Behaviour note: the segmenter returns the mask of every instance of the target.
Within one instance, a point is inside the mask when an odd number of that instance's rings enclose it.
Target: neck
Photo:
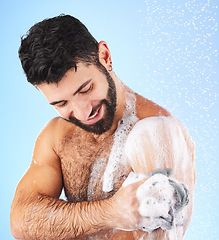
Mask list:
[[[117,105],[115,114],[115,118],[114,121],[115,125],[117,125],[119,120],[122,118],[125,110],[126,102],[126,93],[128,89],[116,76],[114,79],[114,80],[116,88],[117,94]]]

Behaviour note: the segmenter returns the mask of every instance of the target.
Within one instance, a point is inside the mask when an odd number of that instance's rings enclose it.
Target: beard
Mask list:
[[[97,122],[93,124],[85,124],[81,122],[81,121],[74,117],[69,117],[69,120],[66,120],[76,125],[82,129],[88,132],[94,133],[100,135],[104,133],[110,129],[112,127],[114,118],[115,117],[116,105],[117,98],[116,89],[114,81],[110,75],[104,67],[104,73],[102,68],[101,70],[104,74],[108,83],[108,87],[107,98],[100,101],[100,103],[92,111],[91,116],[93,112],[94,112],[103,105],[105,105],[106,109],[105,113],[102,119],[101,119]]]

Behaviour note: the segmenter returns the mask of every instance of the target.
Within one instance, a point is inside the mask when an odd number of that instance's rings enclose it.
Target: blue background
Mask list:
[[[0,126],[1,167],[0,184],[1,193],[0,204],[1,209],[0,230],[0,239],[11,239],[9,217],[11,204],[17,183],[28,167],[31,160],[34,142],[41,128],[52,118],[56,116],[56,112],[48,104],[40,92],[27,83],[20,64],[17,53],[20,43],[20,37],[25,34],[30,27],[38,21],[64,13],[73,15],[83,22],[98,41],[105,40],[108,44],[112,54],[114,71],[120,79],[137,92],[163,106],[171,112],[186,126],[196,143],[197,153],[196,161],[197,171],[197,182],[195,196],[195,206],[193,219],[185,238],[193,240],[219,239],[218,222],[218,202],[219,196],[218,187],[219,153],[217,148],[219,143],[217,122],[218,116],[218,76],[218,8],[216,0],[169,0],[151,1],[135,0],[131,1],[119,0],[104,1],[99,0],[85,1],[64,0],[32,1],[22,0],[16,1],[8,0],[0,2],[0,32],[1,36],[0,41],[0,82],[1,111]]]

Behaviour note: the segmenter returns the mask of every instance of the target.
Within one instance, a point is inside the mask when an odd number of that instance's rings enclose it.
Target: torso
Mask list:
[[[135,112],[135,119],[132,115],[129,122],[125,122],[123,119],[120,125],[120,132],[116,131],[113,135],[107,135],[100,140],[102,141],[96,141],[93,135],[63,120],[62,119],[59,123],[60,134],[57,149],[57,153],[60,159],[66,197],[69,202],[90,201],[100,200],[111,197],[121,186],[131,170],[130,166],[126,162],[122,153],[125,139],[128,133],[139,119],[150,116],[159,115],[162,113],[166,113],[166,111],[148,100],[136,95],[136,108],[137,112],[140,104],[142,109],[144,109],[144,115],[141,110],[141,113]],[[141,231],[127,232],[113,229],[110,231],[104,232],[78,239],[140,239],[143,235],[146,240],[147,233]],[[118,157],[119,161],[108,163],[109,161],[111,152],[115,144],[119,145],[120,150],[117,152],[114,151],[114,156]],[[109,176],[110,167],[117,165],[113,173]],[[109,183],[108,189],[102,185]],[[125,123],[131,125],[124,128]],[[132,114],[134,111],[130,111],[127,116]],[[107,169],[109,170],[107,174]]]

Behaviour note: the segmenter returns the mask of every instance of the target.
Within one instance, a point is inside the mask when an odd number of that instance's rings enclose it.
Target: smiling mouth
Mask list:
[[[89,116],[85,122],[85,124],[94,124],[100,120],[103,116],[103,104],[102,102],[100,103],[96,106],[94,108],[91,112]]]
[[[100,105],[96,110],[95,113],[93,110],[90,115],[87,119],[88,120],[95,118],[98,114],[101,107]],[[94,113],[93,114],[93,112],[94,112]]]

